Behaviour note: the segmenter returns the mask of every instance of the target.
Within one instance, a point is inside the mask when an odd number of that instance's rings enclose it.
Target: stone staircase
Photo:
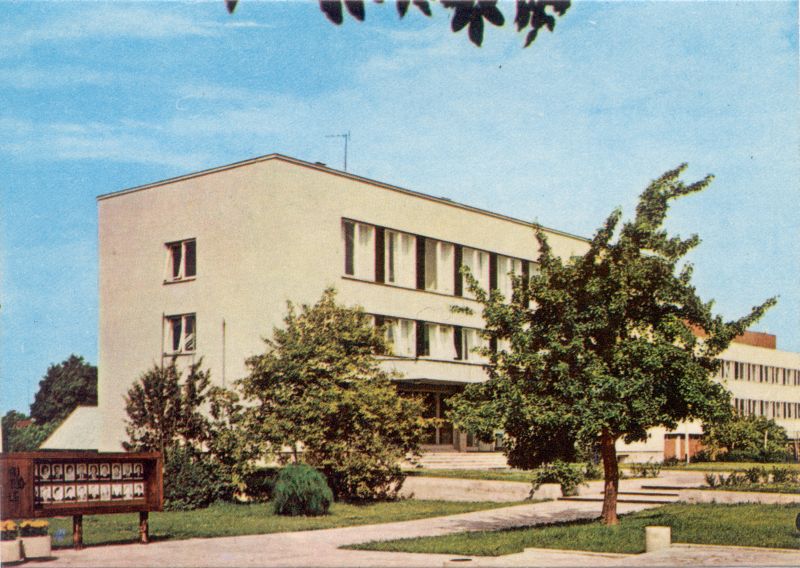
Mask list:
[[[618,491],[618,503],[660,504],[665,504],[677,502],[680,496],[678,492],[649,490],[644,489],[637,491]],[[558,500],[590,502],[603,502],[603,491],[571,497],[562,497]]]
[[[478,470],[503,469],[509,469],[505,456],[500,452],[474,452],[438,451],[436,452],[424,452],[417,463],[417,468],[428,469]],[[407,467],[415,467],[408,464]]]

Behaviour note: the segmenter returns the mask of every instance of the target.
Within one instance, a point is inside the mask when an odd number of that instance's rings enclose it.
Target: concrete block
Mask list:
[[[646,548],[646,552],[652,552],[668,548],[671,546],[671,527],[667,526],[645,526]]]

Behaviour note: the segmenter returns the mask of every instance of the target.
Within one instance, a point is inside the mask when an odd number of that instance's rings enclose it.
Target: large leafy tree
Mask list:
[[[32,418],[39,424],[63,421],[78,405],[97,405],[97,368],[85,362],[83,357],[72,355],[60,364],[51,365],[41,381],[33,403],[30,408]]]
[[[712,312],[712,302],[702,302],[691,283],[692,265],[681,261],[700,242],[696,235],[683,239],[669,236],[663,226],[671,200],[706,188],[712,177],[687,185],[680,180],[684,165],[654,180],[640,197],[634,219],[619,227],[622,212],[615,210],[594,236],[585,255],[565,261],[554,255],[543,231],[537,230],[539,268],[528,280],[515,276],[513,296],[508,303],[498,291],[481,291],[472,277],[471,285],[483,307],[487,336],[507,348],[490,353],[489,381],[469,387],[454,402],[454,419],[463,426],[487,434],[499,425],[508,435],[508,454],[511,465],[528,468],[560,459],[573,460],[579,447],[596,446],[602,457],[605,479],[602,518],[607,525],[618,523],[616,509],[619,475],[615,445],[620,438],[628,442],[646,439],[648,429],[657,426],[675,428],[679,421],[698,418],[714,421],[731,413],[728,391],[710,379],[718,364],[716,355],[775,303],[774,298],[755,308],[746,316],[728,323]]]
[[[322,470],[337,498],[367,500],[392,496],[402,481],[403,475],[398,464],[405,455],[417,451],[423,425],[421,402],[400,396],[388,373],[381,369],[376,355],[387,352],[385,340],[362,309],[337,305],[334,291],[329,288],[315,305],[301,305],[299,312],[290,304],[284,327],[275,329],[272,339],[266,340],[267,351],[248,360],[250,374],[237,384],[243,396],[243,434],[246,439],[258,441],[261,456],[294,457]],[[280,452],[289,449],[289,456]]]
[[[470,41],[477,46],[482,46],[485,25],[503,26],[507,18],[498,6],[497,0],[441,0],[441,5],[452,12],[451,29],[455,34],[466,28]],[[517,32],[525,33],[524,47],[528,47],[535,39],[542,28],[546,28],[552,32],[556,23],[556,17],[563,16],[572,4],[567,0],[514,0],[514,24]],[[332,23],[339,25],[344,22],[346,14],[358,21],[363,21],[366,16],[364,0],[319,0],[321,10]],[[428,17],[432,16],[431,6],[436,0],[397,0],[395,4],[399,17],[404,18],[411,8]],[[239,0],[224,0],[229,13],[233,13]],[[374,0],[375,3],[383,3],[383,0]]]

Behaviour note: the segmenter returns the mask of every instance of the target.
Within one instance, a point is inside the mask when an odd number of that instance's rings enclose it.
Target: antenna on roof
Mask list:
[[[350,137],[350,131],[344,134],[340,134],[326,135],[326,138],[344,138],[344,170],[346,173],[347,169],[348,144]]]

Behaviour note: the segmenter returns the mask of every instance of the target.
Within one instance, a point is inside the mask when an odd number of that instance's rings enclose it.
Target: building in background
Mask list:
[[[339,302],[362,306],[386,331],[395,351],[381,363],[402,375],[397,388],[425,396],[427,416],[444,418],[450,396],[468,384],[485,380],[484,362],[472,349],[480,344],[481,310],[468,291],[458,268],[466,264],[484,288],[495,288],[510,296],[510,272],[525,275],[536,269],[537,248],[532,225],[519,220],[288,157],[275,154],[99,196],[99,348],[98,407],[68,419],[45,446],[117,451],[125,437],[124,395],[146,369],[175,359],[185,368],[201,359],[216,384],[228,386],[246,374],[245,359],[266,349],[262,340],[281,324],[289,302],[314,303],[328,286],[337,289]],[[728,350],[732,361],[790,370],[792,385],[724,378],[747,408],[761,408],[753,401],[769,401],[766,412],[781,412],[794,436],[800,428],[797,407],[800,402],[800,355],[771,356],[782,353],[770,348],[739,344]],[[428,431],[424,446],[430,450],[493,450],[445,422]],[[661,459],[666,455],[681,455],[680,433],[654,432],[649,442],[621,450],[631,459]],[[565,259],[588,250],[587,239],[545,228],[554,253]],[[99,425],[96,441],[83,436],[87,420]],[[453,305],[471,306],[473,314],[453,313]]]

